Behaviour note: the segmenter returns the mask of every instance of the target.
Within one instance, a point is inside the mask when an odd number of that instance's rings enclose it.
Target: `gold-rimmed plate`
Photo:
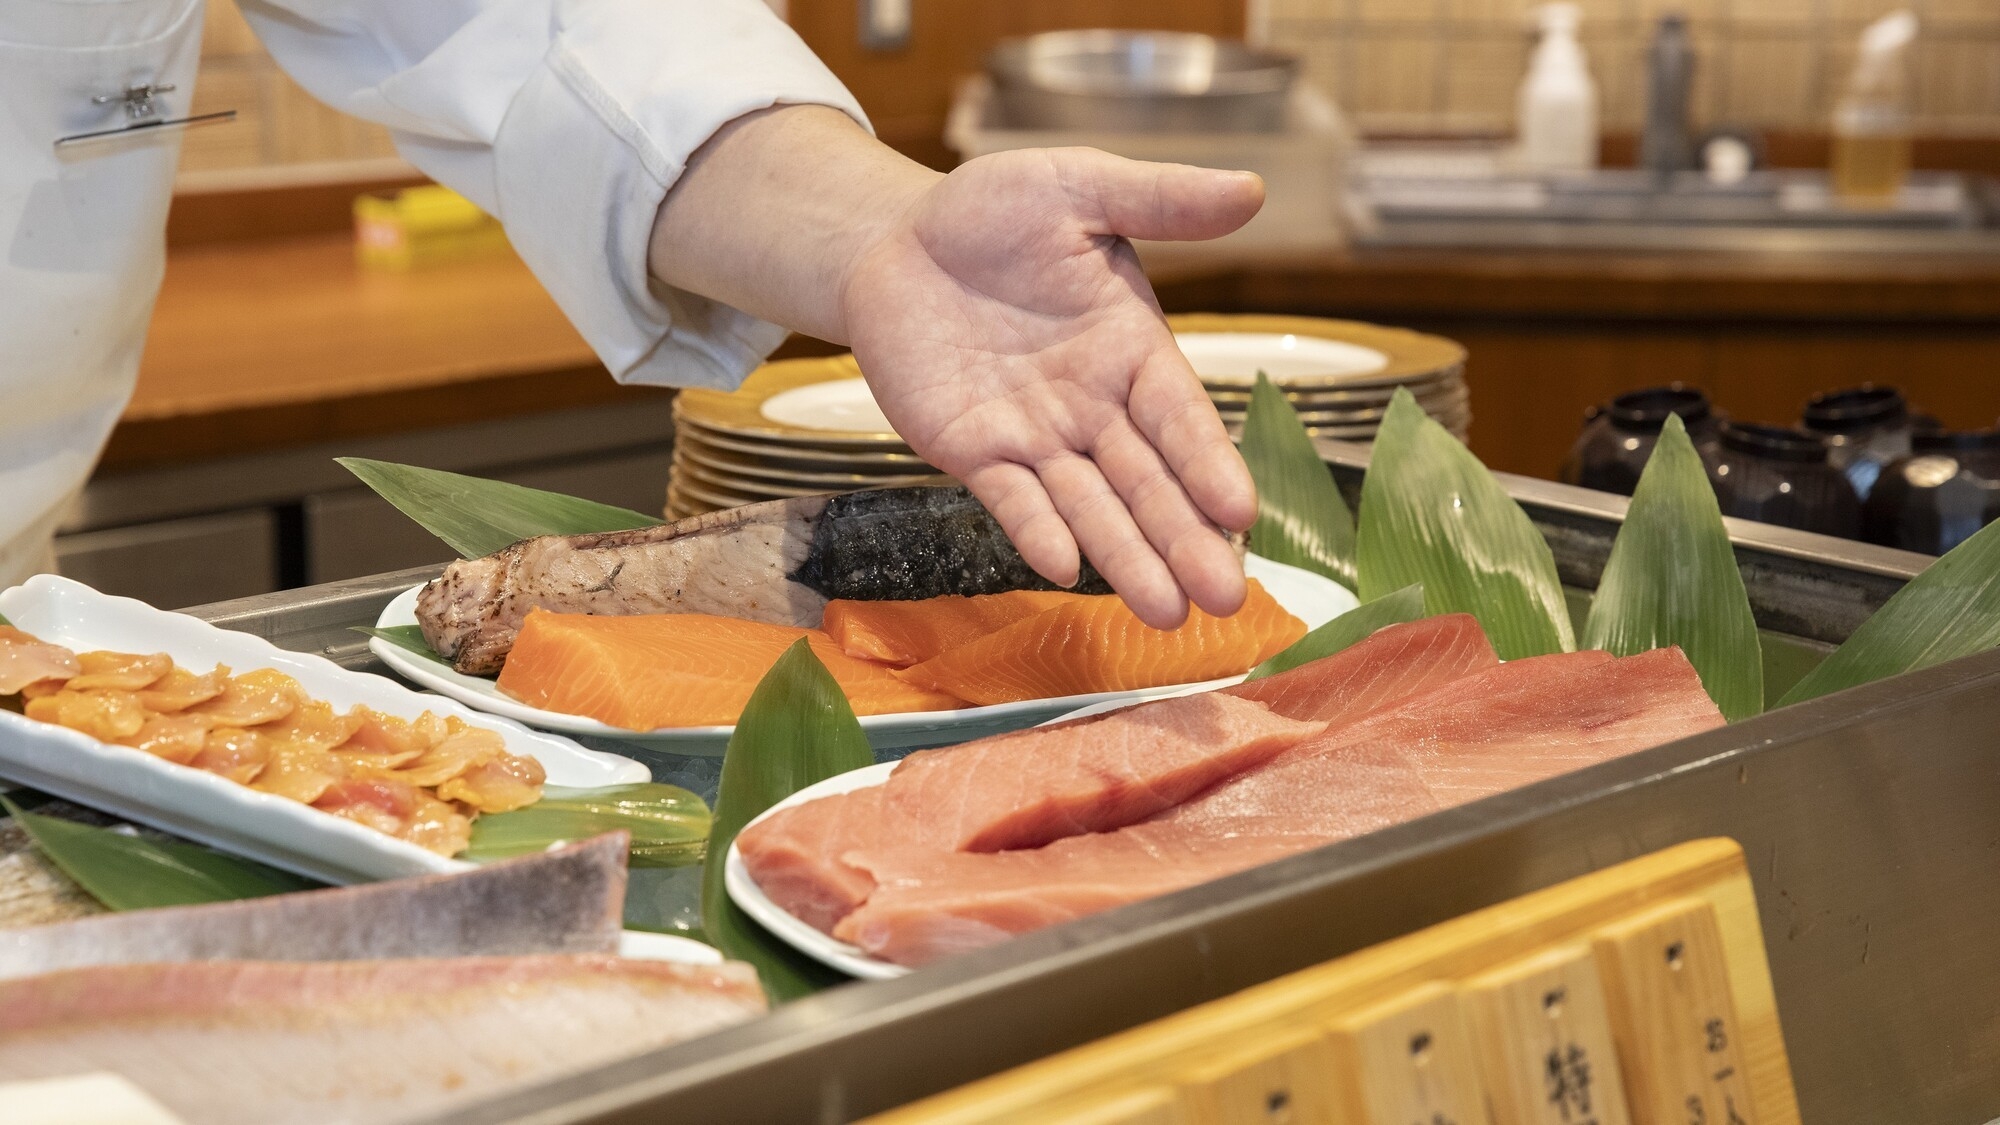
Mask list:
[[[832,357],[779,361],[759,367],[733,393],[695,387],[681,391],[674,402],[676,418],[726,436],[797,445],[854,448],[888,447],[896,452],[908,450],[900,437],[875,420],[881,417],[851,354]],[[799,424],[814,417],[831,420],[835,428]],[[774,415],[765,409],[773,400],[780,404]]]
[[[818,448],[748,439],[719,433],[685,419],[679,419],[676,426],[677,441],[692,441],[708,449],[753,458],[770,465],[813,471],[840,471],[874,475],[915,475],[933,470],[931,466],[905,446],[879,450]]]
[[[1200,314],[1170,315],[1168,322],[1204,383],[1222,387],[1250,387],[1259,368],[1273,373],[1274,380],[1289,389],[1380,387],[1405,383],[1464,363],[1464,346],[1443,337],[1363,322],[1300,316]]]
[[[802,459],[776,459],[718,449],[697,438],[683,434],[675,452],[694,464],[710,470],[753,479],[765,479],[788,484],[815,484],[839,486],[846,490],[940,483],[949,479],[922,464],[923,472],[876,472],[830,471],[825,465],[806,468],[789,467],[791,463],[812,464]]]

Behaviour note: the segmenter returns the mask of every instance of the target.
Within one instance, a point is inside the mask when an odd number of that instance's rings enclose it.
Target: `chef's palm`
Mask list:
[[[1007,152],[970,162],[937,184],[853,267],[842,298],[852,346],[896,429],[927,460],[964,481],[994,512],[1031,566],[1065,585],[1077,576],[1079,547],[1144,620],[1162,628],[1182,621],[1188,597],[1209,612],[1232,613],[1245,595],[1241,566],[1216,526],[1242,530],[1255,518],[1255,493],[1247,470],[1167,328],[1126,236],[1150,239],[1211,239],[1243,225],[1262,203],[1262,184],[1253,175],[1126,161],[1091,149]]]

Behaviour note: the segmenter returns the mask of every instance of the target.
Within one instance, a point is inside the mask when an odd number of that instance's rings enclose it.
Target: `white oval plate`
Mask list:
[[[725,889],[732,901],[780,940],[822,963],[861,979],[888,979],[908,974],[910,968],[870,956],[856,946],[837,940],[788,913],[765,895],[749,873],[733,839],[725,858]],[[843,773],[797,791],[746,824],[745,829],[783,810],[809,801],[884,784],[898,763],[886,762]]]
[[[369,646],[376,656],[406,678],[477,709],[551,731],[632,742],[686,755],[721,755],[734,726],[701,726],[637,732],[614,727],[592,719],[534,708],[501,693],[492,679],[465,675],[376,637]],[[876,750],[918,748],[950,744],[1032,726],[1091,704],[1111,702],[1121,704],[1235,683],[1240,675],[1197,685],[1173,685],[1130,691],[1096,693],[943,711],[861,716],[858,721]],[[1245,557],[1245,571],[1262,583],[1275,600],[1311,630],[1356,606],[1354,593],[1321,575],[1252,555]],[[399,596],[384,609],[377,627],[414,625],[418,587]]]
[[[1234,332],[1176,333],[1176,342],[1198,376],[1208,382],[1250,386],[1261,369],[1280,388],[1295,380],[1309,377],[1315,386],[1334,386],[1342,378],[1365,379],[1386,369],[1390,357],[1376,349],[1347,342],[1297,334]]]
[[[0,710],[0,777],[287,870],[338,884],[458,870],[469,866],[337,816],[133,749],[101,742],[79,732]],[[643,764],[480,713],[445,699],[413,692],[385,677],[349,671],[319,656],[286,651],[252,634],[218,628],[188,615],[163,611],[132,599],[108,596],[70,580],[44,574],[0,594],[0,616],[41,639],[83,651],[166,652],[180,665],[203,671],[220,662],[239,672],[269,667],[294,677],[310,695],[342,709],[358,704],[410,719],[428,710],[502,733],[510,751],[538,759],[553,785],[594,787],[650,781],[650,771]]]

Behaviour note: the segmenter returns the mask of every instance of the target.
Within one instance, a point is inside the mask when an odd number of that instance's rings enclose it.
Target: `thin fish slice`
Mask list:
[[[198,714],[208,717],[219,726],[248,728],[287,718],[307,697],[294,678],[271,669],[258,669],[233,677],[219,695],[187,709],[187,713]]]
[[[955,697],[904,683],[884,667],[846,656],[823,634],[797,628],[698,614],[669,614],[617,617],[531,612],[498,683],[500,690],[534,707],[588,717],[629,730],[733,724],[761,678],[794,641],[806,638],[860,715],[951,709],[960,705]]]
[[[77,691],[62,690],[26,701],[22,712],[30,719],[64,726],[105,742],[118,742],[138,734],[144,726],[148,716],[133,693],[107,690]]]
[[[1304,636],[1306,626],[1283,608],[1253,579],[1245,606],[1229,618],[1218,618],[1192,607],[1184,625],[1172,630],[1150,629],[1118,598],[1065,603],[897,673],[909,683],[983,705],[1097,692],[1130,690],[1204,681],[1244,672]]]
[[[747,965],[696,966],[589,955],[315,963],[209,962],[100,966],[0,983],[0,1081],[107,1069],[124,1075],[184,1119],[209,1125],[288,1125],[295,1122],[407,1120],[434,1117],[448,1107],[621,1058],[741,1022],[765,1010],[754,972]]]
[[[218,666],[210,672],[198,675],[186,669],[175,667],[158,681],[137,693],[141,703],[148,711],[158,713],[178,712],[215,698],[227,688],[231,671],[225,666]]]
[[[103,964],[208,960],[318,961],[563,953],[613,953],[618,948],[627,875],[625,857],[630,838],[621,832],[462,872],[221,903],[107,914],[63,923],[0,932],[0,980]]]
[[[172,658],[165,653],[135,654],[106,651],[93,651],[79,654],[80,673],[65,685],[72,690],[98,689],[137,692],[152,686],[173,670]]]
[[[0,625],[0,696],[19,694],[29,686],[51,681],[62,682],[80,673],[81,666],[76,654],[67,648],[44,642],[13,626]]]
[[[350,777],[330,785],[311,806],[322,811],[341,816],[448,857],[463,851],[469,844],[471,825],[470,819],[430,793],[406,783],[387,779]]]
[[[948,595],[919,601],[862,601],[841,599],[826,604],[822,628],[848,655],[901,668],[926,661],[1021,620],[1070,602],[1087,601],[1106,595],[1084,595],[1061,591],[1018,590],[994,594],[967,596]]]

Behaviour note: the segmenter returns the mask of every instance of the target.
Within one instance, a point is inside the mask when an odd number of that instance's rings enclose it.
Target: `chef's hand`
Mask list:
[[[980,157],[944,177],[902,159],[834,111],[795,106],[740,118],[705,146],[663,207],[652,245],[653,271],[664,279],[832,341],[850,343],[891,423],[921,456],[965,482],[998,518],[1029,564],[1058,584],[1076,580],[1080,549],[1145,622],[1167,628],[1184,620],[1188,598],[1211,613],[1231,614],[1246,595],[1241,564],[1217,527],[1242,531],[1255,519],[1255,487],[1201,386],[1177,348],[1127,239],[1206,239],[1230,232],[1248,220],[1262,203],[1262,183],[1252,174],[1133,162],[1088,149],[1028,150]],[[718,223],[753,231],[734,237]]]

